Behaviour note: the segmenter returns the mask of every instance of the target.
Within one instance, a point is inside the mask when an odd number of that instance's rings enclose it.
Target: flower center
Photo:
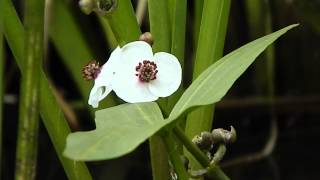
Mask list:
[[[101,72],[101,69],[99,65],[99,62],[98,62],[94,60],[90,61],[87,65],[83,67],[82,72],[83,78],[88,81],[91,80],[95,80],[100,72]]]
[[[136,67],[136,69],[137,73],[135,74],[139,79],[140,81],[145,82],[149,82],[156,79],[156,74],[158,73],[157,66],[154,62],[147,60],[145,60],[141,63],[140,61],[139,63]]]

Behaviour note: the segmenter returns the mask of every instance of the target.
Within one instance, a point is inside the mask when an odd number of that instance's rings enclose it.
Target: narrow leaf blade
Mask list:
[[[272,43],[278,38],[289,30],[299,25],[298,24],[294,24],[268,35],[251,42],[241,47],[225,56],[215,63],[207,68],[190,86],[184,93],[177,103],[174,107],[168,119],[172,121],[176,119],[183,114],[187,110],[193,107],[204,105],[212,104],[218,102],[227,92],[233,84],[257,57],[260,54]]]

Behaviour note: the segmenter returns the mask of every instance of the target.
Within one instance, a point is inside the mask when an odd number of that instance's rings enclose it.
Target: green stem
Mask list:
[[[220,166],[215,165],[211,165],[208,169],[207,167],[207,177],[211,178],[209,179],[220,180],[229,180],[231,179],[227,176],[225,174],[219,167]]]
[[[188,180],[188,178],[189,176],[181,159],[180,156],[178,145],[174,140],[173,137],[172,132],[166,132],[168,133],[164,133],[163,138],[165,142],[167,149],[168,154],[170,158],[172,164],[177,175],[179,180]]]
[[[68,178],[72,180],[88,180],[92,179],[90,174],[86,166],[83,162],[76,162],[66,158],[62,154],[65,144],[65,140],[70,131],[66,120],[53,95],[52,91],[43,71],[41,71],[40,75],[40,110],[41,118],[49,134],[51,140]],[[4,33],[9,46],[12,51],[18,65],[21,71],[22,75],[24,75],[26,71],[26,67],[23,60],[24,29],[10,0],[2,0],[0,6],[0,12],[3,13],[4,23]]]
[[[39,76],[41,67],[41,63],[43,59],[43,43],[44,11],[44,1],[40,0],[31,0],[26,2],[24,12],[25,21],[24,22],[26,31],[25,32],[24,57],[24,62],[26,69],[25,73],[22,76],[22,80],[20,92],[19,118],[16,160],[15,179],[20,180],[28,179],[29,180],[35,179],[36,173],[37,156],[38,146],[39,112]]]
[[[194,8],[193,12],[194,10],[194,15],[193,32],[193,42],[194,40],[193,44],[195,45],[195,49],[197,45],[199,32],[200,28],[202,13],[204,0],[194,0],[194,7],[192,8]]]
[[[174,14],[172,22],[172,32],[171,49],[171,53],[175,55],[178,59],[179,60],[182,67],[184,67],[184,59],[185,41],[186,23],[187,5],[187,1],[185,0],[175,0],[174,3],[174,10],[173,14]]]
[[[2,27],[2,17],[0,13],[0,178],[2,174],[2,145],[3,121],[3,105],[4,87],[4,83],[5,85],[4,78],[4,67],[5,63],[4,48],[3,32]]]
[[[166,52],[170,52],[171,48],[171,26],[170,22],[169,11],[167,1],[152,0],[148,0],[149,19],[150,23],[150,31],[153,37],[154,41],[153,47],[154,53],[157,52],[161,51]]]
[[[107,44],[108,42],[108,47],[111,49],[115,49],[117,45],[117,40],[115,38],[111,28],[107,20],[104,18],[100,16],[97,17],[104,32],[106,39]]]
[[[141,33],[139,26],[137,22],[135,14],[131,3],[130,0],[117,0],[113,1],[116,2],[110,10],[110,11],[106,12],[104,16],[106,18],[119,45],[122,46],[128,43],[129,42],[138,40]],[[96,0],[102,3],[109,3],[108,1],[104,0]]]
[[[211,165],[214,164],[218,164],[223,158],[226,152],[226,145],[224,144],[220,144],[218,147],[218,148],[213,157],[210,163]]]
[[[187,8],[187,1],[185,0],[173,0],[173,9],[172,26],[172,32],[171,49],[171,53],[177,57],[182,67],[183,73],[184,71],[184,63],[185,43],[186,22]],[[171,110],[175,104],[177,102],[183,91],[183,82],[177,92],[170,96],[168,99],[167,105],[167,109]]]
[[[207,67],[215,62],[222,57],[226,32],[230,6],[231,2],[230,0],[205,0],[203,6],[202,17],[195,60],[193,75],[193,80],[197,78]],[[209,131],[211,128],[213,120],[214,107],[211,105],[199,108],[188,115],[186,125],[186,135],[191,138],[203,131]],[[191,167],[198,167],[197,163],[191,159]],[[186,154],[187,158],[190,155]]]
[[[149,138],[149,145],[151,161],[152,171],[153,180],[161,180],[168,179],[169,175],[168,155],[166,151],[165,145],[161,136],[157,135],[155,135]]]

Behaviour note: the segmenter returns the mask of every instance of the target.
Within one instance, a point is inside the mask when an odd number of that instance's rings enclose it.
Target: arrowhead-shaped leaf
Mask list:
[[[151,102],[149,103],[125,104],[97,111],[95,120],[97,129],[86,132],[78,132],[70,134],[67,138],[66,148],[63,155],[75,160],[84,160],[86,161],[112,159],[121,156],[130,152],[160,129],[162,127],[166,124],[163,118],[161,111],[156,103]]]
[[[187,110],[193,107],[204,105],[212,104],[217,102],[224,96],[234,83],[239,77],[249,66],[257,57],[261,53],[273,42],[282,35],[292,28],[297,26],[297,24],[294,24],[268,35],[251,42],[230,53],[222,58],[214,64],[208,67],[190,86],[184,93],[174,107],[168,119],[172,121],[176,119],[183,114]]]

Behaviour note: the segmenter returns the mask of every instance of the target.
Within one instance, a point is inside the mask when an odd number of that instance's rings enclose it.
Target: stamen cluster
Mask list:
[[[136,69],[137,73],[135,74],[139,79],[140,81],[145,82],[150,82],[151,80],[155,80],[156,78],[157,72],[158,74],[157,66],[154,62],[147,60],[145,60],[141,63],[140,61],[139,63],[136,67]]]
[[[93,60],[91,61],[87,64],[87,65],[83,67],[82,71],[82,75],[84,79],[88,81],[91,80],[95,80],[100,72],[101,72],[101,67],[99,66],[99,62],[95,61],[97,60]]]

